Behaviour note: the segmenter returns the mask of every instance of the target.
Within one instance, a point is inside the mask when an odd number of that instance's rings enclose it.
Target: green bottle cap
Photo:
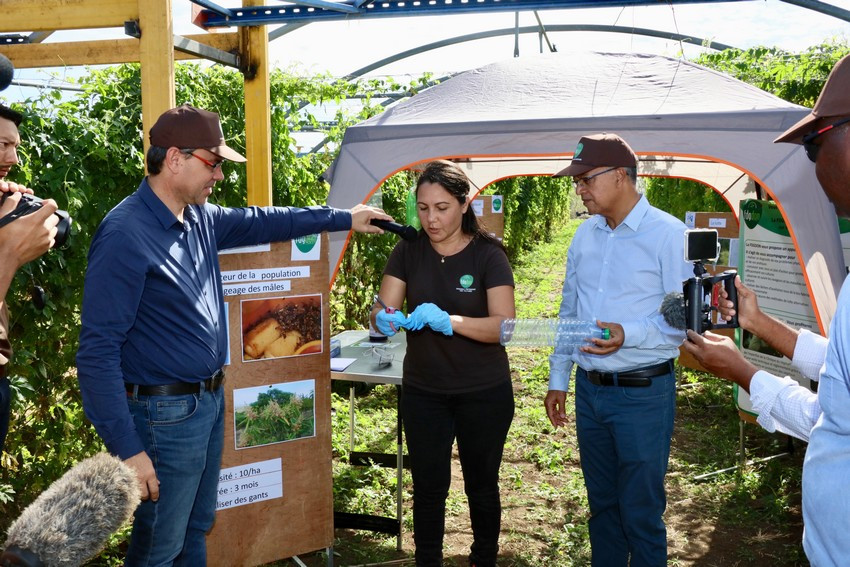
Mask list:
[[[602,338],[603,340],[607,340],[610,339],[610,330],[607,328],[603,328],[602,331]]]

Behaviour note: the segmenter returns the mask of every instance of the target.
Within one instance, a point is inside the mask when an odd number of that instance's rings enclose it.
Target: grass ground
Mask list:
[[[668,504],[666,518],[671,566],[808,566],[801,547],[800,474],[804,446],[796,442],[793,454],[711,475],[739,464],[740,423],[729,384],[707,375],[686,370],[680,373],[675,431],[667,480]],[[555,430],[548,424],[542,404],[547,388],[547,349],[510,349],[517,411],[506,446],[501,475],[504,506],[500,566],[588,566],[590,556],[586,524],[588,511],[574,428]],[[348,465],[348,412],[347,389],[334,395],[335,506],[338,510],[394,516],[395,470],[376,467],[352,467]],[[556,317],[564,274],[565,253],[577,223],[571,222],[549,243],[542,243],[514,263],[518,317]],[[395,550],[395,538],[366,532],[336,530],[334,565],[412,565],[411,482],[407,472],[404,479],[405,501],[403,551]],[[389,385],[361,391],[358,400],[358,434],[356,450],[392,451],[395,437],[395,389]],[[465,566],[471,535],[459,463],[454,459],[454,477],[447,508],[446,565]],[[768,434],[753,424],[743,425],[746,460],[764,459],[787,451],[786,437]],[[325,556],[301,557],[308,565],[327,565]]]

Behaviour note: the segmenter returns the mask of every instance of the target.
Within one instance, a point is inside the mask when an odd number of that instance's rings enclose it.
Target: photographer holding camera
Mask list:
[[[728,316],[737,313],[741,328],[750,331],[788,358],[804,377],[819,381],[817,394],[788,377],[779,377],[758,368],[745,359],[732,340],[709,332],[702,336],[690,330],[684,346],[704,367],[719,377],[735,382],[749,393],[760,425],[770,432],[779,431],[808,441],[803,470],[802,504],[804,525],[803,546],[807,557],[813,566],[845,566],[850,556],[850,540],[847,536],[847,527],[850,522],[850,491],[845,490],[850,469],[850,337],[850,288],[845,278],[827,339],[806,330],[794,329],[761,311],[755,294],[737,279],[738,309],[727,300],[720,302],[721,314]],[[803,145],[808,158],[813,162],[816,177],[839,217],[850,217],[850,88],[850,56],[845,56],[836,64],[811,112],[774,141]]]
[[[8,429],[10,410],[10,391],[7,375],[7,368],[12,352],[8,334],[9,320],[5,297],[18,268],[43,254],[53,246],[59,220],[56,203],[50,199],[41,202],[40,209],[0,226],[0,451],[2,451]],[[23,196],[32,194],[31,190],[21,185],[4,180],[14,166],[18,164],[17,147],[21,144],[18,128],[23,117],[0,103],[0,224],[9,215],[17,210]]]

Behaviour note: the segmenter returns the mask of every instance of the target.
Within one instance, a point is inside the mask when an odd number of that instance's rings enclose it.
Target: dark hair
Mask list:
[[[416,187],[417,195],[421,185],[426,182],[440,185],[462,205],[466,203],[470,190],[471,185],[469,179],[460,167],[456,163],[446,160],[437,160],[428,163],[418,179]],[[462,216],[461,227],[462,232],[475,238],[481,238],[496,244],[504,250],[502,243],[483,228],[479,223],[471,204]]]
[[[0,104],[0,117],[12,121],[16,127],[20,125],[23,119],[23,115],[2,104]]]
[[[168,148],[151,145],[146,155],[146,163],[149,175],[158,175],[162,170],[162,165],[167,154]],[[187,149],[179,149],[183,153],[190,154],[195,151],[195,148]]]
[[[634,185],[637,181],[637,167],[623,167],[627,175],[627,176],[632,182]]]

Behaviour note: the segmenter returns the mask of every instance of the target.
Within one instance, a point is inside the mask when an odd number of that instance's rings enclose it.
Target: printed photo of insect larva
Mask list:
[[[241,302],[243,361],[250,361],[322,353],[322,315],[321,294],[311,295],[245,300]]]

